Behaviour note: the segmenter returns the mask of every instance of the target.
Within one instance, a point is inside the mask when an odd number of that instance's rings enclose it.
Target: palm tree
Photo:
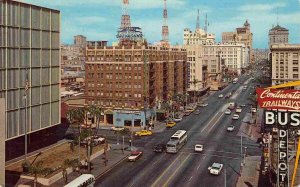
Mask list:
[[[44,168],[43,165],[43,161],[41,160],[39,161],[38,161],[35,163],[30,165],[28,169],[30,174],[34,175],[34,187],[36,187],[37,183],[38,174],[39,175],[44,175],[50,172],[50,170],[53,171],[49,168]]]
[[[77,167],[81,166],[80,165],[80,161],[79,163],[78,159],[71,160],[67,159],[65,159],[62,166],[61,165],[62,173],[63,177],[65,181],[65,184],[69,183],[68,182],[68,176],[67,169],[71,167],[72,167],[73,170]]]

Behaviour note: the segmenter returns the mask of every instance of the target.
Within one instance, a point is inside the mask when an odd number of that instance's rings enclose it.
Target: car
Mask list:
[[[256,113],[257,109],[253,107],[252,106],[251,111],[252,113]]]
[[[217,163],[213,163],[212,166],[211,165],[208,169],[210,173],[211,174],[215,175],[219,175],[220,174],[223,167],[223,164]]]
[[[184,116],[189,116],[192,112],[187,110],[185,111],[184,112]]]
[[[246,104],[242,104],[239,106],[244,107],[246,106]]]
[[[169,128],[170,128],[175,126],[176,124],[177,123],[173,121],[169,121],[169,123],[168,121],[166,125],[168,129]]]
[[[222,98],[225,96],[222,94],[221,94],[217,97]]]
[[[204,107],[208,106],[208,103],[201,103],[197,106]]]
[[[235,127],[233,125],[229,125],[227,128],[227,131],[232,132],[234,131]]]
[[[135,136],[148,136],[153,134],[151,131],[147,130],[140,130],[142,131],[137,131],[135,134]]]
[[[116,131],[123,131],[125,128],[121,126],[113,126],[112,128],[111,126],[111,130]]]
[[[195,110],[194,114],[197,115],[199,115],[201,113],[200,110]]]
[[[143,154],[143,152],[141,151],[132,151],[128,157],[128,161],[134,162],[135,161],[139,159]]]
[[[178,122],[182,121],[182,117],[177,116],[177,118],[176,116],[173,120],[174,122]]]
[[[202,152],[203,150],[203,145],[199,144],[195,144],[194,149],[195,152]]]
[[[230,109],[226,109],[224,113],[228,115],[232,114],[231,113],[231,110]]]
[[[190,112],[194,112],[195,109],[193,108],[187,108],[186,111],[192,113]]]
[[[236,106],[236,113],[241,113],[242,112],[242,108],[238,106],[237,108]]]
[[[155,147],[153,149],[154,152],[162,153],[163,152],[166,150],[166,145],[162,144],[159,144],[155,145]]]
[[[232,119],[237,120],[239,119],[239,115],[238,114],[234,114],[232,118]]]

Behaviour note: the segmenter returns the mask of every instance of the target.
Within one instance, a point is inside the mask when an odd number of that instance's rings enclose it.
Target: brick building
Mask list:
[[[165,48],[157,46],[136,45],[130,46],[87,46],[86,79],[86,87],[85,92],[87,104],[96,104],[110,111],[108,114],[112,115],[114,110],[134,110],[143,111],[146,104],[146,108],[159,108],[162,101],[166,101],[172,96],[177,93],[186,93],[186,87],[187,57],[186,50],[178,47],[170,48]],[[112,117],[104,115],[104,122],[112,123]]]

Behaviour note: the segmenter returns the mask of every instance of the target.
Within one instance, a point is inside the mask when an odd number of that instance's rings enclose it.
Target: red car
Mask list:
[[[133,162],[137,160],[142,156],[143,152],[141,151],[132,151],[130,155],[128,157],[128,161],[133,161]]]

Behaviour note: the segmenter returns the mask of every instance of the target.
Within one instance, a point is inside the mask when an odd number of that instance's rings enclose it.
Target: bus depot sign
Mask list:
[[[288,175],[289,171],[288,158],[288,140],[289,130],[299,129],[300,125],[300,91],[294,90],[280,90],[259,88],[257,90],[256,88],[258,105],[263,108],[267,109],[264,116],[265,125],[278,128],[278,167],[277,178],[278,186],[288,186],[289,181],[289,177]]]

